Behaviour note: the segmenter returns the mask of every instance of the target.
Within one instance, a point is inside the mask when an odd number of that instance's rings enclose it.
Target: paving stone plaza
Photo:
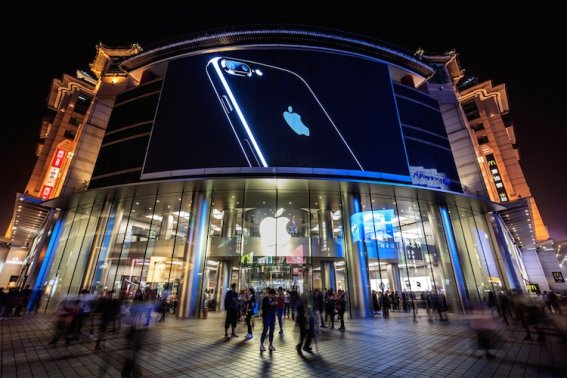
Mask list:
[[[475,317],[451,315],[448,322],[440,322],[421,312],[415,319],[407,313],[393,313],[390,319],[383,318],[346,320],[346,332],[321,328],[313,345],[313,353],[298,354],[295,348],[300,334],[294,322],[286,319],[283,334],[274,336],[275,352],[260,352],[261,318],[255,319],[254,338],[246,342],[244,337],[246,333],[244,322],[239,322],[237,329],[238,338],[224,339],[224,313],[210,313],[208,319],[179,320],[169,316],[165,322],[157,323],[152,319],[151,326],[138,330],[138,346],[132,347],[128,332],[130,326],[124,321],[121,328],[108,333],[101,349],[95,350],[97,334],[96,326],[92,339],[86,334],[79,340],[73,340],[67,347],[62,339],[55,348],[48,343],[53,334],[54,316],[40,313],[0,321],[1,339],[1,377],[120,377],[126,361],[133,358],[135,365],[133,376],[150,377],[378,377],[395,376],[418,377],[567,377],[567,349],[557,336],[549,335],[544,342],[524,340],[525,332],[516,325],[506,326],[498,319],[494,323],[498,338],[491,352],[496,357],[487,359],[483,350],[478,349],[476,334],[469,328]]]

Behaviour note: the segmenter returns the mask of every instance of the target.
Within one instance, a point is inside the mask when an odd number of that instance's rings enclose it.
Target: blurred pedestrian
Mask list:
[[[113,324],[120,311],[120,301],[114,297],[114,291],[112,290],[105,295],[99,302],[97,307],[97,311],[100,315],[99,331],[95,348],[97,350],[101,348],[109,325]],[[139,307],[141,302],[134,302],[131,310],[132,316],[138,318],[140,315],[141,310]]]
[[[476,333],[477,343],[477,348],[485,351],[484,355],[487,359],[491,359],[496,357],[494,354],[490,353],[490,349],[494,349],[496,339],[497,339],[496,327],[493,319],[488,316],[477,316],[479,317],[472,318],[470,324],[472,330]]]
[[[72,332],[73,319],[79,312],[79,300],[68,298],[66,298],[58,304],[57,309],[55,325],[54,330],[54,334],[49,344],[56,347],[59,339],[64,336],[66,345],[69,345],[70,341],[70,337]]]
[[[341,324],[338,330],[341,331],[345,331],[344,319],[344,315],[346,310],[346,295],[345,291],[340,289],[338,292],[338,300],[337,298],[338,306],[337,305],[338,315],[341,322]]]
[[[276,298],[277,306],[277,317],[280,331],[279,332],[280,336],[284,334],[283,327],[283,318],[285,311],[285,296],[283,292],[283,288],[279,286],[278,290],[278,294]]]
[[[296,346],[296,350],[300,355],[304,351],[311,353],[312,349],[310,346],[314,336],[315,317],[314,316],[313,309],[308,300],[308,295],[303,294],[297,302],[296,311],[296,319],[300,332],[300,338],[299,342]]]
[[[266,351],[264,344],[265,338],[268,333],[269,339],[269,349],[271,353],[276,350],[273,345],[273,341],[275,325],[277,306],[275,298],[274,298],[276,293],[274,289],[269,289],[267,296],[264,297],[262,301],[262,307],[263,329],[261,337],[260,352]]]
[[[489,307],[491,315],[492,313],[493,315],[494,307],[496,307],[496,299],[495,295],[493,291],[489,291],[488,293],[487,300],[487,306]]]
[[[503,292],[503,291],[499,293],[498,299],[500,310],[500,314],[502,317],[506,325],[509,325],[508,317],[510,314],[510,300],[506,293]]]
[[[377,314],[380,310],[379,310],[380,308],[378,302],[378,295],[376,291],[377,290],[372,290],[372,298],[373,310],[373,314]],[[405,305],[405,302],[404,303]]]

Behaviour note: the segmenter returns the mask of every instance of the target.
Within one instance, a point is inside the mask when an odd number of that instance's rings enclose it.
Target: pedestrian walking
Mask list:
[[[263,297],[262,304],[263,330],[262,332],[260,350],[261,352],[266,351],[264,344],[267,333],[269,338],[269,348],[270,352],[276,351],[274,346],[273,348],[273,341],[276,317],[277,303],[274,297],[276,293],[274,289],[269,289],[267,296]]]
[[[337,299],[338,304],[337,308],[338,312],[338,315],[341,322],[341,324],[338,330],[341,331],[345,331],[344,320],[344,316],[346,309],[346,294],[344,290],[339,290],[338,293],[338,301]]]
[[[236,291],[236,285],[237,284],[233,283],[230,290],[226,293],[224,302],[225,308],[227,312],[225,323],[225,339],[229,339],[228,332],[229,327],[231,327],[231,337],[238,337],[235,332],[236,325],[238,316],[238,300],[239,302],[238,294]]]
[[[278,294],[276,298],[277,306],[277,316],[279,327],[279,334],[282,335],[284,334],[283,327],[283,318],[285,311],[285,296],[282,287],[278,287]]]
[[[249,340],[253,338],[252,322],[252,318],[254,314],[255,304],[256,306],[255,292],[253,288],[249,288],[248,290],[248,294],[246,304],[246,319],[247,331],[246,339]]]
[[[309,302],[307,295],[303,294],[297,302],[296,310],[297,314],[296,320],[300,331],[300,340],[296,347],[298,354],[302,354],[302,350],[311,353],[312,349],[310,346],[314,336],[315,318],[313,309]]]

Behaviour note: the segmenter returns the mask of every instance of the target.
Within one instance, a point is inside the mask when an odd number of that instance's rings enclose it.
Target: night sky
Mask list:
[[[87,69],[95,54],[95,45],[100,41],[111,46],[121,46],[136,42],[143,46],[187,34],[214,28],[256,24],[282,24],[309,25],[338,29],[369,36],[414,51],[420,46],[428,53],[440,53],[456,48],[466,74],[478,76],[480,80],[492,79],[494,84],[506,84],[525,176],[552,237],[561,240],[567,240],[567,125],[566,106],[567,34],[565,26],[565,6],[559,2],[539,1],[529,4],[518,2],[405,2],[376,11],[382,2],[360,3],[355,2],[331,3],[322,1],[296,2],[265,1],[261,2],[197,2],[190,6],[180,2],[146,2],[130,1],[61,3],[52,1],[39,5],[18,1],[2,1],[0,17],[2,45],[3,71],[1,75],[0,176],[0,235],[4,233],[12,214],[16,191],[23,191],[35,163],[35,148],[51,80],[65,73],[73,74],[78,69]]]

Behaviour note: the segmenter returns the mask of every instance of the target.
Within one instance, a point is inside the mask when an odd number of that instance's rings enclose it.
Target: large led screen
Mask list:
[[[301,173],[303,168],[320,170],[304,172],[384,178],[410,182],[408,163],[387,65],[361,57],[304,49],[279,49],[242,49],[203,54],[174,60],[169,63],[160,98],[144,166],[142,178],[150,178],[221,173],[262,171],[256,168],[292,168]]]
[[[394,260],[398,259],[398,254],[394,235],[397,231],[397,227],[394,223],[395,217],[393,209],[386,209],[382,210],[378,210],[358,212],[351,216],[351,230],[353,243],[365,242],[369,258],[377,258]]]

